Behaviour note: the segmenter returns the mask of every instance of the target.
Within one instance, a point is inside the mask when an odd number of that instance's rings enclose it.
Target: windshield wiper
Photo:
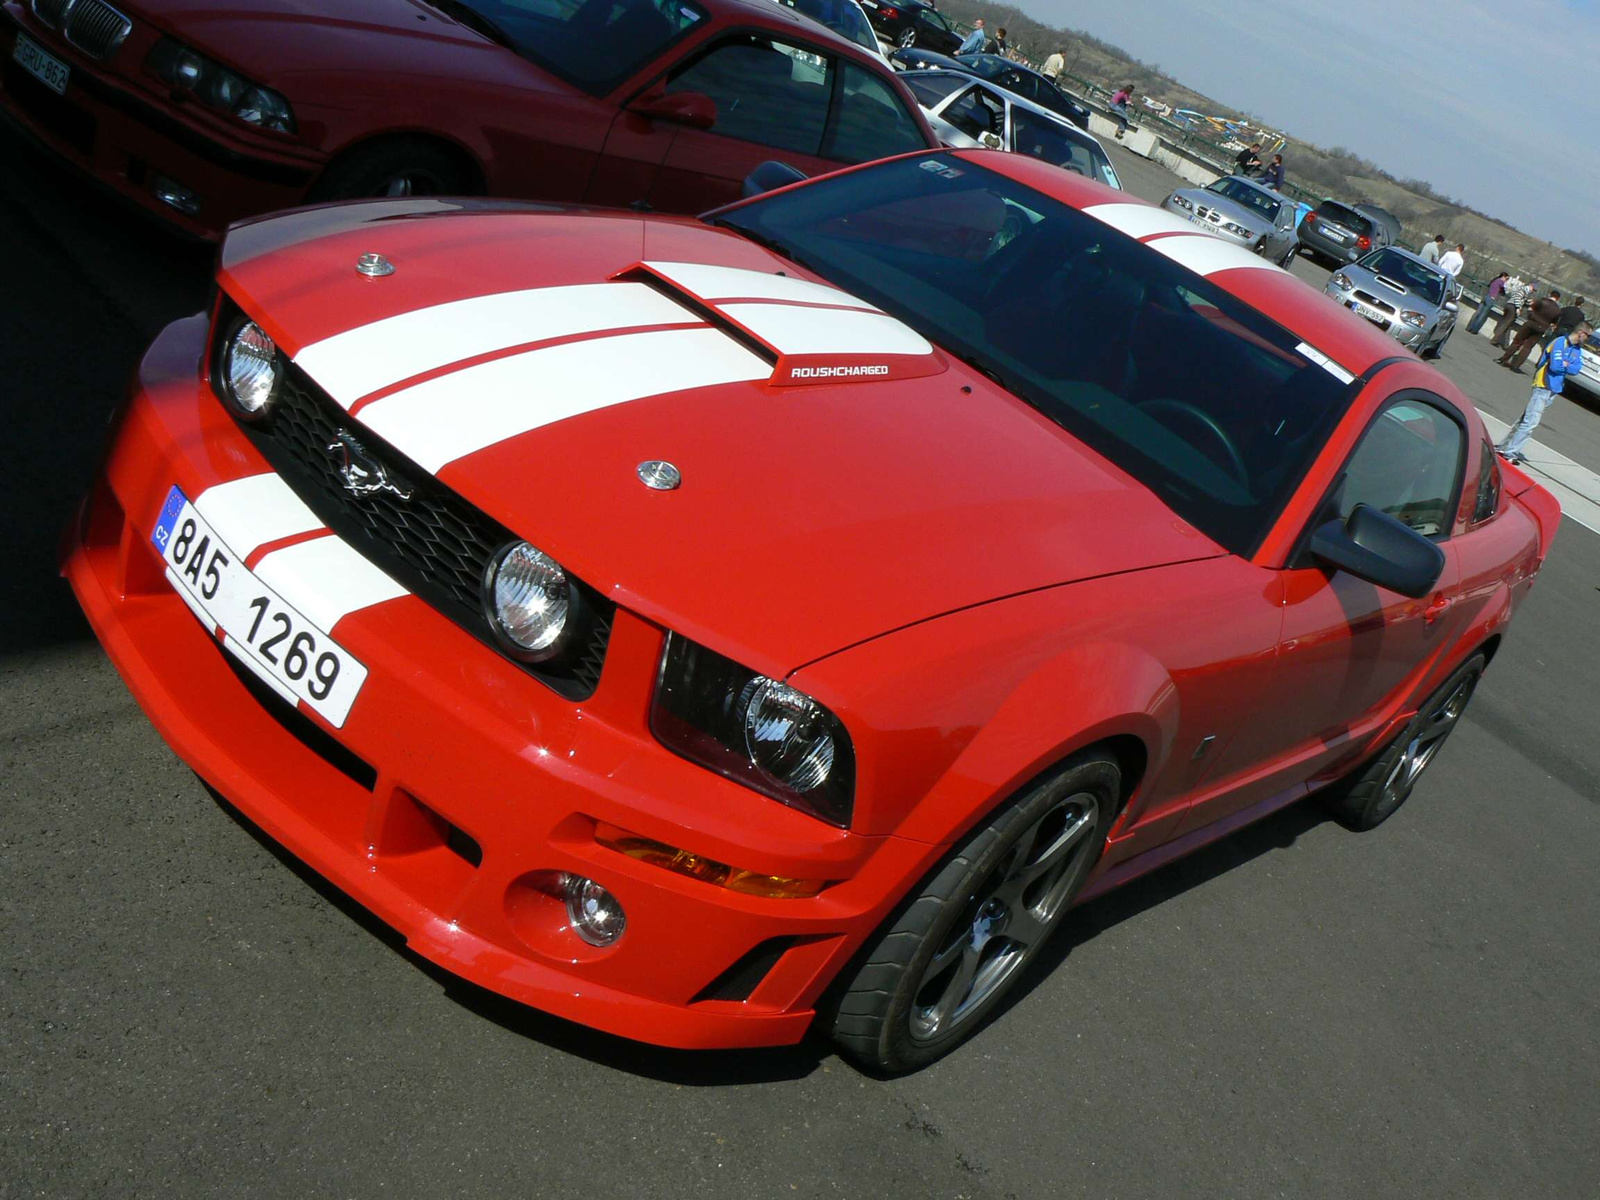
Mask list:
[[[785,257],[800,267],[827,278],[827,273],[813,266],[790,247],[771,237],[736,223],[726,218],[711,218],[708,223],[716,227],[729,229],[768,250]]]
[[[462,0],[425,0],[428,4],[493,41],[508,48],[516,49],[516,45],[512,38],[494,21]]]

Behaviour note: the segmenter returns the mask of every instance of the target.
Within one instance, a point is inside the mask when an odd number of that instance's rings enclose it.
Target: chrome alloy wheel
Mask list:
[[[915,45],[916,39],[916,33],[915,28],[908,28],[903,30],[898,39],[899,46],[903,48],[911,48]]]
[[[1407,734],[1408,741],[1385,780],[1383,794],[1378,806],[1379,812],[1397,807],[1408,795],[1464,712],[1480,677],[1474,674],[1464,678],[1439,702],[1420,715]]]
[[[925,969],[908,1013],[912,1040],[925,1043],[944,1035],[982,1011],[1049,935],[1086,868],[1100,814],[1100,803],[1092,793],[1081,792],[1065,797],[1019,835],[1002,861],[974,893]]]

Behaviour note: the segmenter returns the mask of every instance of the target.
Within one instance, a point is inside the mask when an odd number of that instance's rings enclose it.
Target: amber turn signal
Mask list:
[[[595,840],[601,845],[643,862],[719,887],[745,894],[773,898],[807,898],[819,894],[829,881],[796,879],[762,874],[738,868],[650,839],[633,834],[607,823],[597,823]]]

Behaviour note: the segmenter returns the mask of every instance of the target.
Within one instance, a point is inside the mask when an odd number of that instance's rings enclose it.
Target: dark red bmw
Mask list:
[[[880,59],[769,0],[174,0],[0,0],[0,113],[108,187],[191,233],[213,238],[238,218],[312,201],[350,197],[483,194],[694,213],[739,198],[741,181],[762,161],[780,158],[807,174],[938,145],[912,97]]]

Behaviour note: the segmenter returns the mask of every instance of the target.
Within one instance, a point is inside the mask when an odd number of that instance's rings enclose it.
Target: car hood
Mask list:
[[[1431,315],[1441,310],[1443,302],[1433,300],[1424,295],[1409,288],[1403,280],[1386,275],[1381,275],[1367,268],[1352,264],[1339,269],[1353,284],[1390,303],[1408,302],[1418,310]]]
[[[1182,189],[1177,193],[1197,206],[1203,205],[1218,212],[1228,219],[1253,231],[1260,231],[1271,227],[1271,222],[1250,207],[1206,189]]]
[[[441,12],[415,0],[247,0],[139,0],[131,9],[181,40],[235,67],[255,81],[291,93],[295,80],[333,70],[343,75],[379,73],[445,78],[497,75],[493,63],[511,53]]]
[[[437,478],[624,606],[766,672],[779,673],[910,623],[1029,590],[1224,553],[1133,480],[997,385],[944,355],[903,324],[731,232],[688,221],[485,201],[379,201],[304,211],[235,227],[222,251],[219,283],[335,401],[350,408],[353,432],[379,436]],[[657,491],[641,482],[640,464],[661,460],[675,465],[682,484]],[[354,269],[361,253],[384,254],[394,273],[367,278]]]

